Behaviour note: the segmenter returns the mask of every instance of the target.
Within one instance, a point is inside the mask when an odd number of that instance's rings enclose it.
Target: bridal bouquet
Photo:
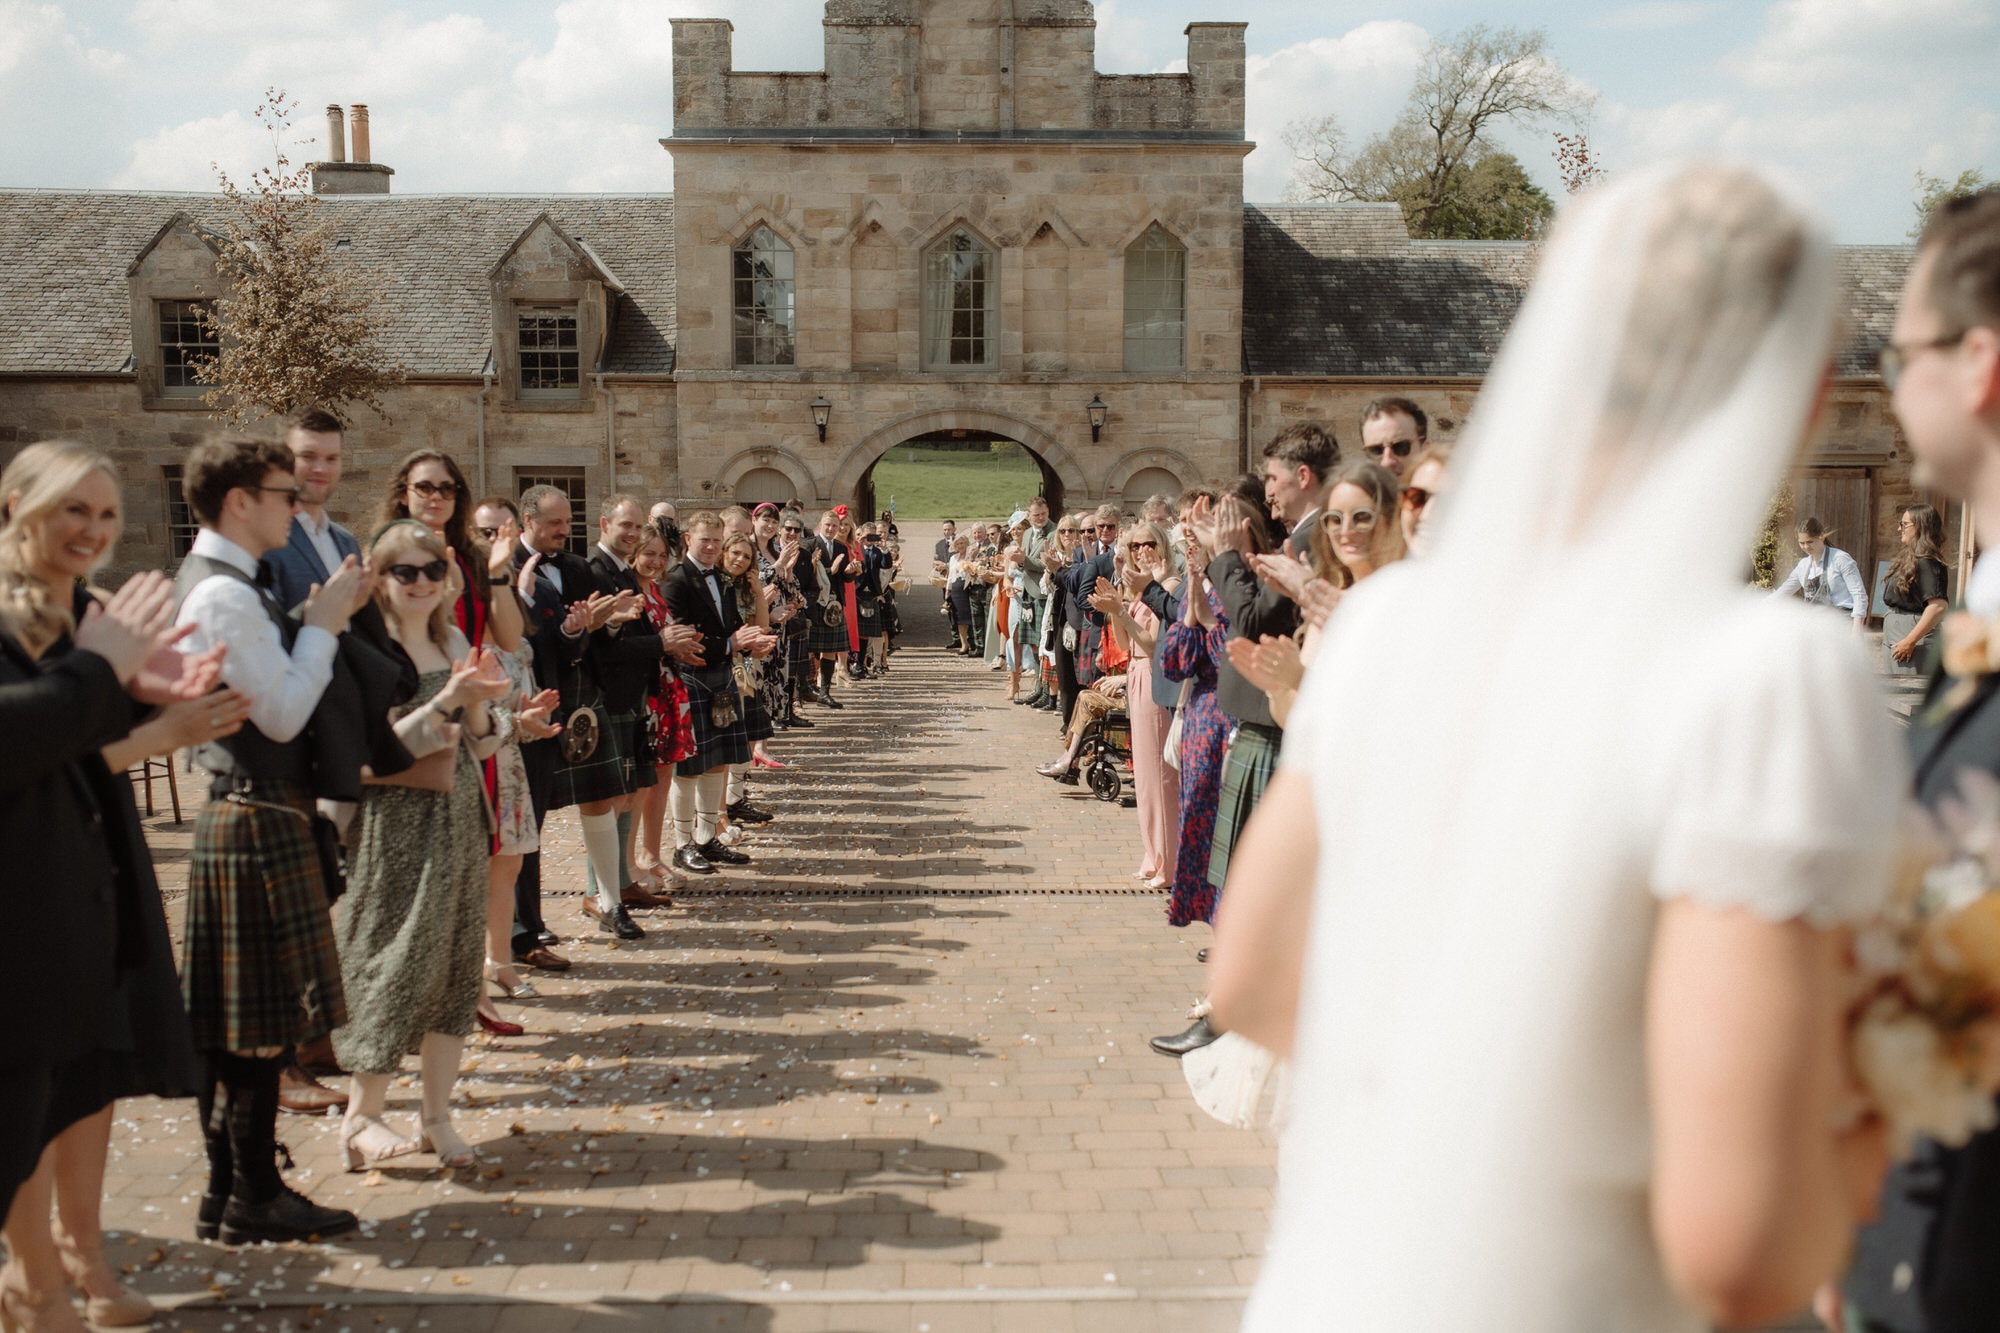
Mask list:
[[[1908,819],[1902,862],[1890,901],[1881,917],[1857,930],[1853,941],[1858,984],[1850,1010],[1850,1053],[1861,1082],[1888,1125],[1895,1154],[1907,1158],[1920,1135],[1954,1147],[1996,1123],[1994,1092],[2000,1085],[2000,782],[1982,771],[1968,770],[1960,779],[1961,800],[1941,802],[1936,820],[1914,809]]]

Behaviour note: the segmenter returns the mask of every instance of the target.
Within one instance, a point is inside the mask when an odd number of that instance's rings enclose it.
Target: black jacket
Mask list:
[[[621,625],[608,625],[590,636],[590,655],[608,707],[619,712],[636,712],[656,686],[664,647],[658,632],[644,614]],[[642,591],[635,573],[619,566],[598,547],[593,546],[588,563],[598,592],[612,594]]]
[[[1877,1326],[1900,1333],[1986,1333],[2000,1324],[2000,1140],[2000,1131],[1986,1131],[1955,1151],[1925,1141],[1912,1161],[1893,1167],[1883,1189],[1879,1219],[1861,1232],[1844,1287],[1848,1298]],[[2000,675],[1983,676],[1972,698],[1957,711],[1940,715],[1936,703],[1945,683],[1935,671],[1924,702],[1913,715],[1907,738],[1916,778],[1915,795],[1928,808],[1955,793],[1960,772],[1973,767],[2000,777]]]
[[[710,571],[721,591],[720,611],[702,573],[691,558],[683,558],[662,580],[660,592],[675,622],[695,627],[702,635],[700,650],[705,666],[689,669],[702,674],[704,679],[717,678],[718,669],[726,669],[730,653],[729,640],[742,623],[732,591],[719,569]]]
[[[558,689],[566,706],[575,707],[580,671],[590,642],[589,635],[567,636],[560,629],[570,604],[586,600],[597,587],[588,562],[564,549],[541,561],[528,603],[526,618],[539,686]],[[517,540],[511,569],[517,578],[530,553]],[[559,573],[563,584],[559,590],[547,571],[552,567]]]
[[[1211,559],[1206,574],[1216,591],[1228,621],[1228,639],[1245,638],[1255,641],[1264,635],[1287,636],[1295,632],[1300,621],[1297,605],[1274,588],[1262,585],[1239,552],[1226,550]],[[1226,657],[1219,665],[1217,701],[1224,711],[1239,722],[1276,728],[1265,693],[1246,680]]]
[[[100,748],[129,734],[145,712],[124,692],[107,661],[92,653],[74,650],[40,664],[9,636],[0,632],[0,735],[6,736],[6,760],[0,764],[0,833],[8,862],[0,878],[0,897],[14,936],[29,946],[17,951],[9,976],[25,1006],[24,1021],[13,1023],[4,1058],[7,1067],[24,1070],[74,1058],[93,1048],[102,1033],[120,959],[120,894],[132,891],[120,865],[123,837]]]

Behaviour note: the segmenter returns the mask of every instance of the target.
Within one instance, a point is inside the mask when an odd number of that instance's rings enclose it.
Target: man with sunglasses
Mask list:
[[[300,502],[289,529],[287,543],[262,557],[274,594],[288,611],[303,602],[314,585],[323,584],[348,556],[360,557],[359,543],[351,532],[328,515],[325,507],[342,474],[342,428],[339,420],[320,408],[306,408],[292,414],[287,420],[286,442],[293,454]]]
[[[1961,593],[1964,609],[1988,623],[2000,616],[2000,557],[1991,548],[2000,538],[2000,188],[1942,204],[1923,231],[1880,368],[1925,484],[1967,504],[1985,546]],[[1892,1169],[1882,1191],[1879,1220],[1861,1233],[1842,1293],[1823,1291],[1815,1307],[1830,1326],[1873,1333],[1956,1333],[1993,1329],[2000,1306],[2000,1131],[1987,1130],[1956,1150],[1923,1141],[1912,1159]],[[1908,735],[1917,799],[1929,808],[1960,798],[1960,776],[1970,769],[2000,775],[2000,674],[1980,675],[1970,698],[1955,708],[1938,700],[1949,681],[1933,666],[1926,703],[1913,713]]]
[[[1065,561],[1058,548],[1050,548],[1044,558],[1055,570],[1052,581],[1056,590],[1051,602],[1052,614],[1060,614],[1065,629],[1056,640],[1055,655],[1059,718],[1066,733],[1080,690],[1096,678],[1097,645],[1101,642],[1105,617],[1088,603],[1100,578],[1111,579],[1114,572],[1114,552],[1121,516],[1116,506],[1106,504],[1084,518],[1081,542],[1074,557]]]
[[[1408,398],[1386,395],[1370,401],[1361,413],[1361,434],[1363,451],[1370,460],[1381,465],[1400,481],[1427,450],[1428,416],[1420,406]]]
[[[221,681],[253,699],[250,717],[238,733],[199,747],[193,757],[212,777],[209,799],[199,817],[190,869],[182,973],[191,1026],[205,1065],[200,1105],[209,1165],[209,1184],[198,1210],[196,1235],[231,1245],[340,1235],[358,1225],[352,1212],[318,1206],[286,1186],[276,1167],[275,1125],[288,1049],[327,1035],[347,1017],[329,909],[331,895],[314,833],[314,799],[324,785],[312,723],[335,673],[340,634],[372,593],[369,574],[355,556],[344,557],[300,604],[296,623],[259,577],[259,558],[287,543],[300,496],[289,447],[264,441],[222,439],[196,446],[186,463],[184,487],[201,528],[177,576],[180,624],[195,627],[180,647],[191,654],[226,647]]]

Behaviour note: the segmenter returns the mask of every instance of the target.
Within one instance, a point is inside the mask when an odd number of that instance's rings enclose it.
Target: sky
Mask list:
[[[323,137],[328,102],[369,104],[374,158],[394,168],[397,193],[668,191],[672,161],[657,141],[671,131],[671,16],[732,18],[737,69],[820,69],[820,0],[596,0],[378,3],[374,0],[0,0],[0,186],[192,190],[213,188],[216,163],[240,178],[271,159],[271,141],[251,114],[271,84],[297,99],[300,134]],[[1692,153],[1765,163],[1792,178],[1844,243],[1902,243],[1911,224],[1914,174],[2000,169],[2000,0],[1661,0],[1495,5],[1453,0],[1408,0],[1392,11],[1333,0],[1104,0],[1097,4],[1097,65],[1107,74],[1180,69],[1190,20],[1248,21],[1247,200],[1284,199],[1292,162],[1280,136],[1292,120],[1335,113],[1356,143],[1394,121],[1428,41],[1478,22],[1544,28],[1562,68],[1596,100],[1586,133],[1611,171]],[[1548,128],[1511,134],[1506,144],[1551,193],[1559,193]],[[324,155],[316,146],[293,152],[296,161]]]

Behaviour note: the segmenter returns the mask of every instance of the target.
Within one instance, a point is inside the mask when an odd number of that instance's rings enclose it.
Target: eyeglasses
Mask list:
[[[429,562],[423,565],[397,564],[389,566],[384,572],[402,586],[411,586],[421,577],[433,583],[441,584],[445,582],[448,569],[447,562],[441,559]]]
[[[1894,391],[1901,375],[1916,355],[1924,351],[1946,348],[1961,342],[1970,333],[1969,329],[1951,335],[1912,343],[1900,344],[1893,341],[1888,342],[1879,350],[1877,360],[1878,368],[1886,387]]]
[[[878,544],[882,539],[878,536],[871,535],[863,538],[863,544]]]
[[[782,529],[785,533],[796,536],[802,536],[804,532],[803,526],[787,525]]]
[[[490,542],[497,539],[500,531],[498,527],[479,526],[474,529],[481,537]]]
[[[1401,493],[1401,501],[1404,506],[1416,512],[1421,512],[1434,497],[1434,492],[1420,487],[1405,487]]]
[[[1416,446],[1416,441],[1405,439],[1392,441],[1385,444],[1364,445],[1364,452],[1372,459],[1379,461],[1384,457],[1385,451],[1392,453],[1398,458],[1407,458]]]
[[[1146,541],[1133,541],[1128,544],[1128,549],[1135,551],[1143,549],[1146,550],[1157,550],[1157,543],[1148,540]]]
[[[1322,515],[1321,523],[1339,532],[1353,531],[1358,533],[1372,531],[1377,521],[1377,516],[1372,510],[1361,509],[1346,513],[1335,510],[1328,510]]]
[[[436,483],[425,481],[413,481],[406,484],[407,491],[423,497],[433,499],[457,495],[457,487],[450,483]]]
[[[295,508],[300,504],[300,490],[297,486],[285,487],[261,486],[244,488],[264,493],[268,493],[283,496],[288,506]]]

